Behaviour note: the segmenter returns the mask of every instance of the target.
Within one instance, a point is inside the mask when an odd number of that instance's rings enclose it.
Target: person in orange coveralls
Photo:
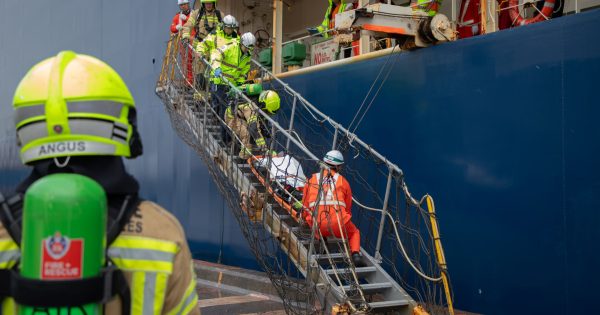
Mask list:
[[[316,205],[318,208],[318,224],[321,234],[324,238],[331,236],[348,239],[352,257],[355,266],[360,267],[364,266],[360,253],[360,232],[356,226],[351,222],[352,193],[351,188],[347,180],[339,173],[339,169],[344,162],[343,156],[341,152],[333,149],[326,154],[323,160],[329,167],[329,169],[323,169],[318,173],[313,174],[308,183],[304,186],[303,201],[302,201],[304,208],[309,210],[314,213]],[[306,210],[304,217],[309,226],[313,225],[313,215]]]

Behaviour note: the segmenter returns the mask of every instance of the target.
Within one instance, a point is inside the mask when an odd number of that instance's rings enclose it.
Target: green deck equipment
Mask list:
[[[296,66],[300,65],[301,66],[306,58],[306,45],[295,42],[284,45],[282,52],[282,56],[284,61],[284,65],[289,66]]]

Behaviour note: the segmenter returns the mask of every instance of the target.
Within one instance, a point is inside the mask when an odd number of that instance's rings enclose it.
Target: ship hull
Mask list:
[[[346,126],[350,123],[381,69],[392,71],[356,132],[364,140],[404,170],[408,184],[415,195],[430,194],[435,198],[443,241],[458,308],[488,314],[589,314],[598,291],[595,287],[600,278],[594,270],[600,262],[598,251],[600,212],[600,126],[597,122],[600,112],[596,94],[600,72],[600,35],[594,31],[600,18],[599,10],[537,24],[419,50],[300,73],[284,75],[284,80],[321,110]],[[374,91],[380,86],[377,80]]]

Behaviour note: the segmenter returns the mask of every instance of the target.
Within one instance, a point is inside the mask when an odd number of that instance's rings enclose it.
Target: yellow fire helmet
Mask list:
[[[72,156],[101,155],[135,157],[142,154],[141,140],[137,131],[134,99],[122,79],[109,65],[94,57],[63,50],[57,56],[49,58],[37,64],[26,74],[17,87],[13,101],[18,144],[21,149],[20,153],[22,162],[27,163],[43,159]]]
[[[272,115],[276,114],[280,107],[280,98],[278,94],[274,91],[270,90],[262,91],[259,97],[259,102],[263,110]]]

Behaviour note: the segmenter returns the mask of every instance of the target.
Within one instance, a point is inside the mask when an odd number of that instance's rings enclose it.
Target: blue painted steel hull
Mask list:
[[[393,71],[357,132],[364,140],[400,166],[405,172],[408,183],[415,195],[432,194],[436,201],[444,244],[458,308],[488,314],[584,314],[593,312],[600,276],[594,269],[599,265],[600,217],[600,126],[597,122],[600,112],[596,95],[600,70],[600,34],[594,31],[600,18],[600,10],[393,56],[387,66],[393,65]],[[345,125],[349,124],[376,76],[388,57],[376,59],[289,77],[284,80],[323,111]]]

